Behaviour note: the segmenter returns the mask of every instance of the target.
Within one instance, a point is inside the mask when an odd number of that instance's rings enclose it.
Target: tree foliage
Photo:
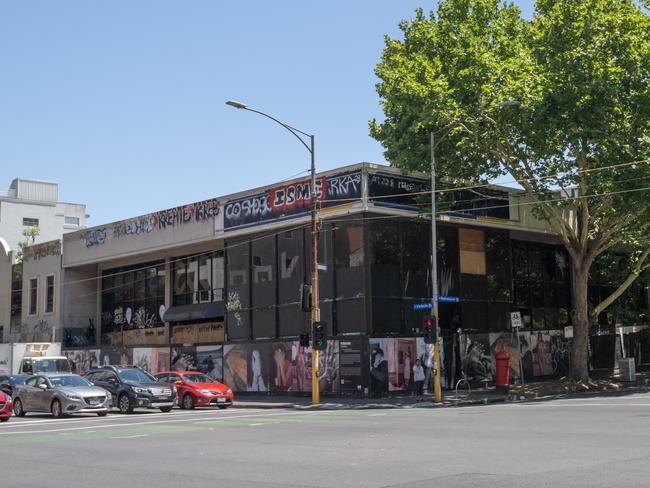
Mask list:
[[[436,12],[416,11],[414,19],[400,23],[403,39],[388,38],[376,71],[379,81],[377,89],[386,119],[370,122],[371,135],[384,145],[386,159],[400,168],[428,171],[430,131],[437,133],[437,172],[440,177],[485,182],[510,173],[535,203],[536,214],[545,219],[558,235],[572,259],[573,299],[572,324],[577,328],[574,354],[577,364],[572,375],[584,380],[588,377],[586,354],[588,326],[587,281],[593,260],[613,249],[626,251],[632,271],[620,284],[619,290],[593,310],[602,313],[650,264],[650,120],[650,17],[631,0],[537,0],[533,21],[524,20],[518,7],[501,0],[441,0]]]

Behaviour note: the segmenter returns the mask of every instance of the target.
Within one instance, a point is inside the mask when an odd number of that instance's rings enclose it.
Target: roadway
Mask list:
[[[650,393],[622,396],[438,409],[422,408],[375,410],[302,411],[289,409],[258,409],[175,411],[169,413],[139,412],[132,415],[112,414],[105,418],[81,417],[54,420],[44,415],[13,419],[0,425],[0,487],[49,487],[200,487],[229,486],[245,488],[278,487],[398,487],[402,488],[459,487],[644,487],[650,486]]]

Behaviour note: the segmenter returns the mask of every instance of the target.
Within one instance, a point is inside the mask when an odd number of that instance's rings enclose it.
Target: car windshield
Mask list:
[[[142,382],[156,382],[157,380],[145,372],[137,369],[119,369],[118,373],[120,377],[123,381]]]
[[[62,358],[60,359],[33,359],[32,362],[33,366],[32,367],[34,373],[44,373],[51,372],[49,373],[64,372],[71,372],[70,365],[67,359]]]
[[[72,376],[52,376],[48,378],[51,384],[55,387],[87,387],[91,386],[89,382],[82,377],[78,376],[70,375]]]
[[[189,383],[211,383],[215,381],[210,377],[204,374],[200,374],[196,373],[198,374],[184,374],[183,376],[185,380]]]

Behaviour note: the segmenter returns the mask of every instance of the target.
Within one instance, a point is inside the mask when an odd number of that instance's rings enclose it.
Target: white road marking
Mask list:
[[[137,438],[148,437],[148,434],[137,434],[139,435],[123,436],[110,437],[110,439],[128,439]]]
[[[97,426],[75,427],[68,427],[59,429],[37,430],[32,430],[12,432],[0,432],[0,436],[7,436],[27,434],[37,434],[62,432],[83,431],[91,429],[102,429],[118,427],[128,427],[140,425],[168,424],[188,422],[196,422],[195,418],[187,419],[177,419],[167,416],[167,420],[157,420],[146,422],[132,422]],[[316,411],[314,412],[291,412],[273,413],[229,416],[222,419],[225,421],[231,419],[250,418],[276,416],[314,415],[322,414],[326,413],[330,414],[333,412],[327,411]]]
[[[46,423],[61,424],[91,422],[94,424],[100,422],[109,422],[114,420],[118,417],[125,421],[138,420],[145,418],[160,417],[169,417],[171,413],[154,412],[149,413],[124,415],[116,413],[110,414],[108,416],[99,418],[93,417],[78,417],[59,419],[52,418],[48,419],[31,420],[20,418],[12,417],[12,422],[3,425],[3,430],[6,428],[15,428]],[[231,411],[216,412],[218,411],[193,411],[173,410],[173,417],[184,416],[193,416],[200,417],[209,414],[214,414],[218,413],[226,418],[230,416],[235,412]],[[249,412],[259,412],[264,411],[263,409],[245,409]]]
[[[266,424],[263,423],[253,423],[249,424],[249,426],[261,426]]]

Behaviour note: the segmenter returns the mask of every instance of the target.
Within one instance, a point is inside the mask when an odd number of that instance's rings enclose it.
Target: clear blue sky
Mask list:
[[[436,2],[411,0],[247,1],[114,0],[101,2],[81,0],[0,2],[0,189],[6,189],[14,176],[59,181],[61,200],[87,203],[91,226],[279,181],[309,168],[308,153],[291,135],[264,118],[223,105],[230,97],[271,113],[304,131],[316,133],[318,170],[364,161],[383,162],[382,147],[368,136],[368,119],[381,117],[373,70],[382,49],[384,35],[399,36],[398,21],[411,18],[416,7],[432,10]],[[532,15],[532,0],[516,0],[528,18]]]

